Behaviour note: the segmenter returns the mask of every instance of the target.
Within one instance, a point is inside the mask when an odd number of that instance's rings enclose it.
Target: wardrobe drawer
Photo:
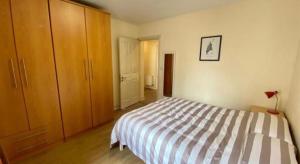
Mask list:
[[[12,159],[16,158],[43,147],[49,144],[48,135],[48,130],[45,128],[38,128],[33,130],[5,138],[0,141],[2,144],[5,151],[7,155],[8,159]]]

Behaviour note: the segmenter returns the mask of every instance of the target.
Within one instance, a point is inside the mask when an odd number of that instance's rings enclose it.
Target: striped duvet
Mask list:
[[[296,163],[293,144],[280,139],[280,142],[268,142],[268,144],[262,144],[270,147],[265,150],[261,144],[265,139],[254,136],[258,134],[262,135],[263,130],[273,127],[265,125],[270,119],[265,119],[265,117],[256,117],[253,113],[245,111],[227,109],[179,98],[164,98],[146,106],[123,115],[117,122],[113,129],[111,137],[111,145],[118,142],[122,145],[126,145],[132,152],[148,164],[171,164],[176,163],[180,164],[209,163],[255,163],[274,162],[274,160],[269,158],[266,159],[261,157],[262,154],[277,158],[276,163]],[[261,129],[257,128],[260,133],[257,132],[255,124],[259,123],[263,124]],[[278,146],[278,144],[280,149],[273,152],[273,143]],[[281,151],[281,148],[287,148],[287,152]],[[281,144],[281,140],[285,144],[289,144],[286,146]],[[272,131],[268,129],[266,133]],[[256,143],[261,146],[255,146]]]

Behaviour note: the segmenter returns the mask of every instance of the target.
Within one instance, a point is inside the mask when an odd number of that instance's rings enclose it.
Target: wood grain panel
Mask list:
[[[110,32],[110,16],[106,14],[90,8],[86,8],[86,20],[87,34],[88,52],[90,59],[91,89],[93,122],[93,126],[96,126],[106,122],[112,119],[113,103],[112,73],[112,64]]]
[[[107,120],[109,120],[113,119],[113,109],[114,105],[113,98],[113,77],[112,58],[112,47],[111,42],[112,44],[111,35],[111,18],[110,14],[105,14],[104,21],[105,43],[104,41],[105,59],[106,63],[107,62],[103,69],[106,74],[106,79],[107,79],[104,86],[106,90],[104,90],[107,95],[106,96],[106,105],[107,111],[106,109]]]
[[[88,60],[86,40],[85,17],[84,9],[83,7],[59,0],[50,0],[50,7],[52,27],[53,36],[56,61],[60,95],[64,127],[66,138],[89,128],[92,126],[91,109],[90,92],[88,72]]]
[[[5,154],[8,159],[8,160],[12,161],[25,155],[33,151],[46,147],[49,143],[50,142],[48,134],[49,134],[48,129],[41,127],[43,128],[32,129],[29,131],[22,132],[8,137],[4,138],[1,139],[2,143],[2,145],[5,149]]]
[[[1,52],[0,69],[0,117],[0,137],[11,135],[15,133],[28,130],[29,128],[24,100],[22,92],[22,88],[19,73],[18,62],[15,50],[14,41],[11,18],[10,4],[9,0],[1,0],[0,3],[0,48]]]
[[[43,127],[47,128],[49,135],[49,143],[53,142],[63,138],[61,118],[59,101],[57,83],[54,59],[51,33],[49,15],[48,4],[48,0],[11,0],[12,4],[12,10],[16,44],[19,60],[22,61],[21,65],[24,66],[21,70],[23,77],[24,92],[29,119],[30,127],[33,129]]]

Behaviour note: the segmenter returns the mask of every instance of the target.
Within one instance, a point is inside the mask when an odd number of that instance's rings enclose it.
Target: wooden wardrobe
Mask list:
[[[93,8],[69,1],[57,0],[0,0],[0,47],[1,51],[0,70],[0,142],[9,159],[14,159],[62,140],[73,135],[112,120],[113,103],[112,86],[112,71],[110,29],[110,15]]]
[[[113,104],[112,87],[112,65],[110,31],[110,16],[95,9],[59,0],[50,0],[50,6],[54,45],[57,68],[58,81],[61,101],[62,114],[65,134],[68,137],[92,127],[102,124],[112,119]]]
[[[0,5],[1,19],[0,34],[1,57],[1,67],[0,71],[1,77],[1,86],[0,99],[1,103],[0,114],[0,132],[1,142],[10,158],[31,150],[31,149],[41,147],[55,142],[63,138],[62,126],[58,92],[54,58],[53,57],[53,50],[48,7],[48,2],[39,0],[1,0]]]

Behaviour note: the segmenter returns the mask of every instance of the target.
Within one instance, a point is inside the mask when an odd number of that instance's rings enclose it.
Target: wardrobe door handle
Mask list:
[[[88,60],[86,59],[84,59],[84,63],[85,75],[85,79],[88,80]]]
[[[90,61],[90,74],[92,81],[94,79],[93,66],[93,62],[91,58]]]
[[[17,87],[17,81],[14,67],[13,58],[10,58],[11,74],[12,73],[13,81],[13,85],[16,89]]]
[[[25,86],[28,87],[29,86],[28,81],[27,71],[24,59],[20,59],[22,60],[20,62],[23,68],[23,70],[25,81]]]

